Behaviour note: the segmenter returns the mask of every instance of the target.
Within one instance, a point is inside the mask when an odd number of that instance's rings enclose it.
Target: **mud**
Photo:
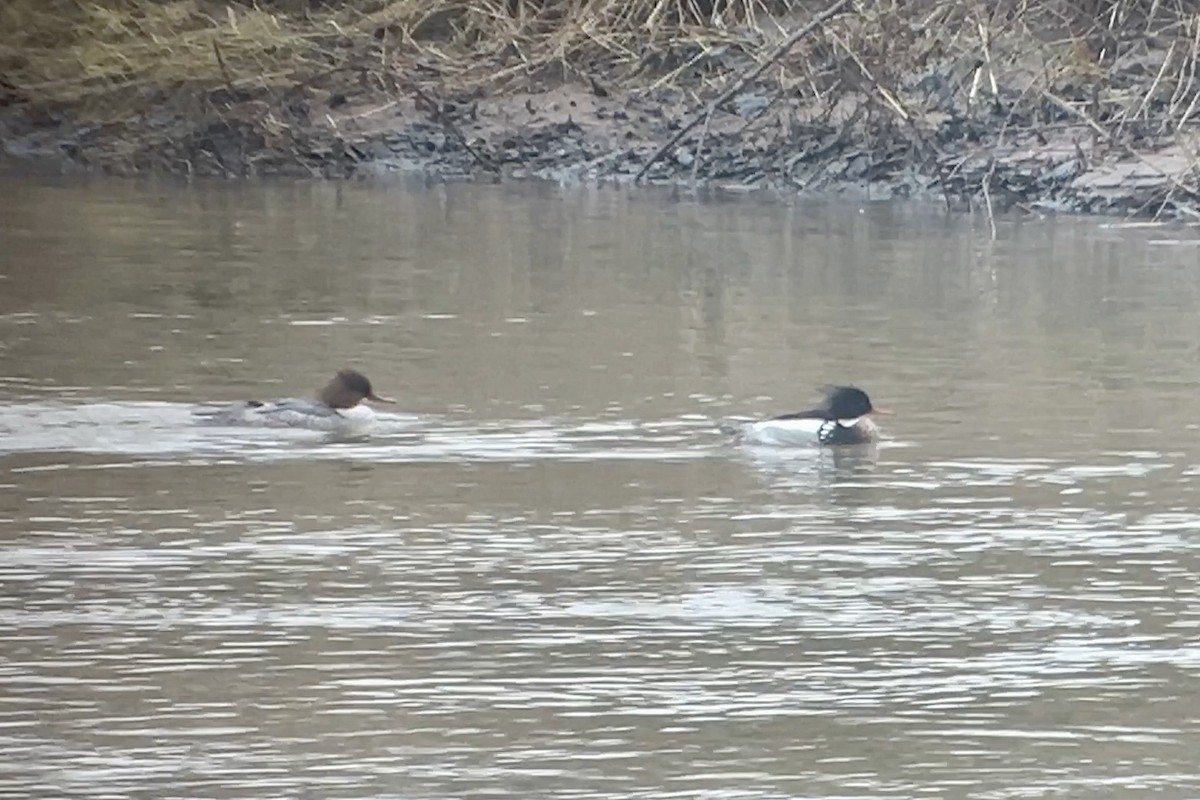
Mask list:
[[[770,187],[802,196],[847,191],[873,198],[937,198],[951,208],[1111,214],[1200,219],[1200,185],[1194,153],[1200,152],[1200,126],[1166,135],[1150,116],[1115,137],[1077,111],[1089,101],[1085,93],[1031,105],[1026,98],[973,96],[941,75],[912,75],[907,82],[903,115],[868,91],[842,93],[836,103],[822,106],[766,84],[749,86],[647,167],[654,154],[696,115],[703,115],[714,94],[673,89],[619,90],[591,77],[496,94],[481,91],[436,94],[430,89],[364,86],[362,81],[299,87],[283,94],[215,88],[203,94],[147,95],[144,113],[118,122],[98,123],[77,109],[44,107],[10,98],[0,109],[0,143],[6,164],[131,174],[147,172],[232,177],[275,175],[345,178],[417,170],[440,179],[537,179],[590,182],[633,182],[643,171],[646,182],[754,189]]]

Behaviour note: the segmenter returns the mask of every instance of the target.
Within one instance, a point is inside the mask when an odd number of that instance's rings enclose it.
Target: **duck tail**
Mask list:
[[[247,412],[262,406],[260,401],[246,401],[244,402],[218,406],[210,405],[203,406],[193,410],[192,415],[199,423],[220,425],[227,424],[235,424],[244,419]]]
[[[741,437],[744,433],[746,423],[745,421],[730,419],[715,420],[716,428],[723,434],[734,437]]]

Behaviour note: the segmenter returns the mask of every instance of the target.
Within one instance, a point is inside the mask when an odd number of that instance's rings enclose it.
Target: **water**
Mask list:
[[[709,201],[539,187],[4,181],[0,197],[0,797],[441,798],[857,798],[1196,797],[1200,732],[1190,700],[1200,691],[1200,501],[1197,497],[1200,267],[1190,230],[1117,226],[1100,220],[1002,220],[994,243],[983,221],[887,206],[788,205],[752,198]],[[316,433],[195,427],[196,403],[303,392],[349,362],[403,403],[369,439],[333,440]],[[894,410],[878,449],[779,453],[731,446],[712,430],[711,418],[797,409],[826,381],[856,381]]]

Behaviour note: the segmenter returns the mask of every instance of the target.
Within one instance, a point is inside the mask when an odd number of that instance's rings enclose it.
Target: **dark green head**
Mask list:
[[[826,403],[825,407],[831,418],[844,420],[857,418],[881,412],[874,408],[868,395],[862,390],[852,386],[834,386],[826,388]]]

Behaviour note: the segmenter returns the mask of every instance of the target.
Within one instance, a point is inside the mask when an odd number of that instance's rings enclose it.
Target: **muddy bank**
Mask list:
[[[19,87],[0,86],[0,136],[4,160],[127,174],[145,172],[234,177],[280,175],[340,178],[417,170],[445,180],[467,178],[674,182],[741,188],[769,187],[804,195],[853,190],[880,199],[898,197],[941,198],[951,208],[1018,209],[1200,219],[1200,124],[1193,120],[1199,88],[1185,80],[1198,61],[1179,57],[1190,28],[1173,26],[1170,35],[1109,35],[1098,50],[1085,36],[1071,44],[1078,59],[1058,62],[1053,76],[1010,41],[1006,50],[980,26],[979,45],[952,49],[933,37],[929,57],[890,63],[885,48],[868,54],[869,36],[849,47],[833,26],[864,26],[839,15],[793,51],[776,52],[788,33],[812,22],[811,12],[780,17],[771,36],[745,28],[717,48],[685,48],[632,81],[613,61],[547,69],[496,86],[477,79],[453,88],[434,71],[408,65],[383,69],[366,60],[287,84],[223,77],[194,85],[140,86],[130,112],[112,118],[98,112],[93,98],[48,102]],[[728,89],[768,60],[771,67],[730,95]],[[923,36],[912,17],[906,21],[910,50]]]

